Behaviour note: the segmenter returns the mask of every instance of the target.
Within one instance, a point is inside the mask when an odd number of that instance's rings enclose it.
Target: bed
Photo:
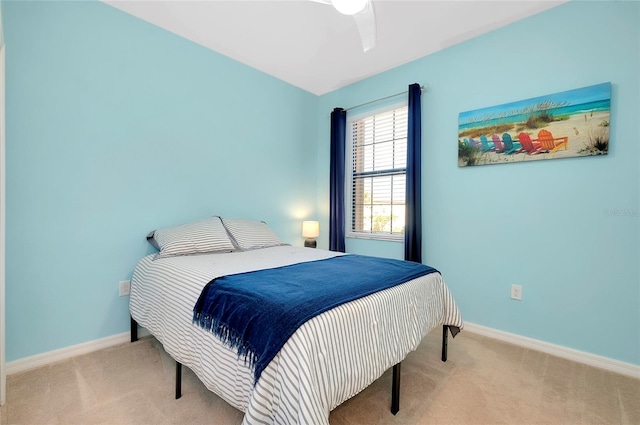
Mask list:
[[[344,254],[319,249],[303,248],[284,245],[264,223],[241,220],[223,220],[216,217],[205,224],[214,227],[220,239],[228,238],[232,245],[215,243],[216,250],[201,241],[178,244],[167,243],[166,234],[169,241],[202,237],[202,222],[190,229],[171,229],[167,232],[156,231],[150,235],[161,252],[144,257],[137,265],[131,281],[130,310],[132,322],[132,337],[137,324],[147,329],[163,346],[165,350],[178,364],[190,368],[208,389],[245,414],[243,424],[281,423],[286,424],[327,424],[330,411],[361,391],[392,367],[397,374],[394,384],[395,411],[398,407],[399,364],[409,352],[415,350],[424,336],[437,326],[443,326],[445,338],[449,327],[453,335],[464,326],[455,303],[441,275],[432,273],[335,307],[309,320],[297,329],[268,364],[255,383],[253,370],[241,355],[209,331],[194,324],[194,307],[207,283],[218,277],[309,262],[327,260]],[[447,339],[443,338],[443,356]],[[186,248],[173,249],[179,245]]]

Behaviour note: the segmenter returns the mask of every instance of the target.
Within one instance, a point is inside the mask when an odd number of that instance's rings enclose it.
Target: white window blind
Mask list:
[[[350,179],[351,209],[350,232],[352,236],[392,238],[401,238],[405,228],[405,199],[408,107],[403,106],[350,121],[350,134],[351,160],[349,173]]]

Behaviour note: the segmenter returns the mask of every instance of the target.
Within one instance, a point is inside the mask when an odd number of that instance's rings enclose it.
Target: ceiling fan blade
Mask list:
[[[374,11],[371,0],[370,0],[363,11],[354,15],[353,16],[360,35],[364,53],[376,46],[376,27]]]

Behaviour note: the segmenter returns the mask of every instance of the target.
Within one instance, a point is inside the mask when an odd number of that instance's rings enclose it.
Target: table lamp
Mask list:
[[[302,236],[305,237],[305,241],[304,245],[305,247],[316,248],[317,244],[315,238],[319,236],[319,221],[303,221],[302,232]]]

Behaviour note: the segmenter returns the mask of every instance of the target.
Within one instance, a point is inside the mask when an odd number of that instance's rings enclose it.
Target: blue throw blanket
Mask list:
[[[233,348],[237,348],[239,356],[244,356],[254,371],[255,385],[264,369],[294,332],[308,320],[334,307],[437,271],[429,266],[413,262],[356,255],[347,255],[327,259],[295,264],[276,268],[225,276],[214,279],[205,286],[194,308],[194,322],[205,329],[210,330]]]

